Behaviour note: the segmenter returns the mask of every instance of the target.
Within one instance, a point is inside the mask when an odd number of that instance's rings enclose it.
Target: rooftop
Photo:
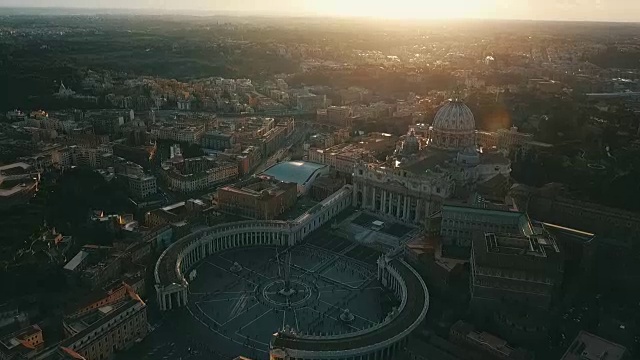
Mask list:
[[[445,165],[449,161],[455,160],[455,153],[439,150],[433,149],[429,149],[424,157],[416,161],[403,166],[400,166],[407,170],[416,174],[422,174],[430,170],[435,170],[436,167]]]
[[[306,184],[317,171],[328,167],[325,165],[302,161],[286,161],[288,162],[283,162],[273,165],[263,172],[263,174],[273,177],[281,181],[296,183],[300,185]]]
[[[60,345],[64,347],[70,347],[89,332],[99,328],[108,323],[122,313],[131,309],[141,303],[143,310],[146,305],[136,293],[129,287],[128,292],[129,296],[121,301],[108,306],[104,306],[93,311],[75,320],[69,324],[64,325],[77,333],[74,335],[64,340]]]
[[[554,238],[546,234],[534,234],[530,236],[515,234],[502,234],[478,232],[474,232],[472,242],[474,263],[480,266],[507,268],[513,271],[536,271],[551,274],[555,274],[557,270],[562,268],[561,265],[563,258],[559,248],[556,243]]]
[[[534,358],[523,349],[516,349],[511,346],[504,340],[490,333],[476,331],[472,325],[459,320],[452,326],[451,331],[456,332],[463,336],[465,340],[471,344],[484,348],[492,353],[500,354],[500,358],[509,359],[530,359]]]
[[[27,351],[32,350],[33,348],[30,341],[26,341],[29,337],[42,332],[42,331],[38,325],[32,325],[5,336],[0,339],[0,343],[2,346],[0,349],[5,354],[14,352]]]
[[[297,185],[294,183],[284,182],[268,178],[256,177],[243,181],[242,181],[219,189],[221,190],[250,195],[255,197],[268,198],[282,193],[286,191],[288,187]]]
[[[497,152],[489,152],[487,153],[481,153],[480,156],[480,162],[483,164],[500,164],[504,165],[510,163],[510,160],[501,153]]]
[[[73,271],[75,271],[77,267],[87,259],[90,255],[88,252],[81,250],[64,266],[64,270]]]
[[[585,331],[581,331],[568,348],[561,360],[619,360],[624,359],[627,354],[628,356],[627,350],[625,347],[607,340]]]
[[[0,166],[0,175],[3,175],[8,176],[13,175],[24,174],[31,166],[25,163],[14,163],[8,165]]]

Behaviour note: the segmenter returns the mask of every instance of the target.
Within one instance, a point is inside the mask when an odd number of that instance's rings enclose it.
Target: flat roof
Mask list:
[[[0,172],[16,168],[20,168],[24,170],[26,170],[30,168],[31,166],[27,164],[22,162],[17,162],[19,163],[7,164],[9,165],[0,166]]]
[[[329,167],[326,165],[303,161],[288,161],[284,162],[281,162],[270,167],[261,174],[271,176],[281,181],[288,182],[293,182],[302,185],[308,182],[316,171]]]
[[[611,360],[622,360],[627,354],[627,349],[623,346],[612,342],[585,331],[581,331],[571,344],[561,359],[562,360],[598,360],[602,359]]]
[[[81,249],[64,267],[65,270],[74,271],[89,255],[89,253]]]

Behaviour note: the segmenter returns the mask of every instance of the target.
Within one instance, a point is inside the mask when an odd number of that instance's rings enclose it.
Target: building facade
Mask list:
[[[455,188],[455,183],[447,173],[434,173],[427,176],[419,176],[408,172],[402,169],[395,169],[383,166],[359,164],[355,168],[353,179],[354,185],[354,205],[360,208],[368,210],[384,217],[393,219],[397,221],[418,224],[423,223],[429,215],[440,209],[442,202],[452,194]]]
[[[383,163],[356,164],[353,175],[354,188],[354,205],[398,221],[416,224],[425,224],[431,215],[440,211],[444,201],[454,195],[457,188],[471,188],[499,174],[509,176],[511,169],[509,160],[502,153],[478,151],[475,147],[475,121],[470,109],[461,100],[449,100],[436,114],[428,139],[424,139],[427,145],[423,147],[413,131],[406,137],[393,158]]]
[[[37,355],[39,351],[44,348],[44,339],[42,329],[37,325],[31,325],[12,333],[6,335],[0,338],[0,360],[15,360],[30,359]]]
[[[258,178],[253,178],[246,181],[223,187],[218,189],[217,193],[218,197],[218,207],[221,212],[237,215],[248,218],[259,220],[273,220],[289,209],[296,203],[297,197],[297,184]]]
[[[172,127],[162,127],[157,130],[157,135],[158,139],[166,140],[170,140],[180,142],[185,142],[193,144],[200,144],[202,138],[204,134],[206,129],[206,125],[202,125],[198,126],[178,127],[179,126]]]
[[[505,302],[524,304],[545,309],[549,308],[555,293],[563,279],[563,260],[559,248],[552,237],[545,234],[534,234],[530,236],[515,234],[499,234],[487,232],[475,232],[471,257],[471,291],[472,303],[481,306]]]
[[[471,297],[470,306],[478,324],[494,327],[499,335],[509,341],[524,345],[537,346],[546,342],[549,322],[549,310],[558,292],[564,276],[564,258],[554,238],[536,226],[532,235],[484,233],[476,232],[473,241],[470,262],[470,289]]]
[[[156,193],[157,189],[156,177],[152,175],[138,174],[140,175],[125,175],[128,181],[128,188],[132,196],[137,199],[144,199]]]
[[[217,184],[236,179],[238,175],[238,164],[231,162],[217,162],[216,165],[205,171],[194,173],[184,174],[169,166],[163,166],[163,171],[168,184],[172,190],[185,193],[207,189],[212,187]]]
[[[235,143],[235,139],[233,135],[219,132],[206,132],[202,137],[201,144],[203,148],[211,149],[216,150],[224,150],[232,147]]]
[[[458,202],[448,201],[442,206],[441,217],[440,237],[444,248],[457,248],[466,249],[467,256],[471,247],[473,237],[476,232],[484,233],[486,232],[519,234],[523,233],[528,234],[532,233],[527,214],[511,209],[507,206],[501,206],[487,203],[480,197],[476,195],[471,202]]]
[[[125,297],[120,300],[98,308],[91,311],[73,316],[65,317],[63,325],[65,330],[70,336],[61,342],[59,352],[64,355],[69,355],[76,359],[99,360],[112,358],[116,352],[127,349],[134,344],[136,340],[144,338],[148,331],[146,305],[132,289],[128,289]]]

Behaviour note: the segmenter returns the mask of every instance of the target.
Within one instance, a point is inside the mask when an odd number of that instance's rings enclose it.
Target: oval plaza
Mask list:
[[[396,298],[397,304],[379,321],[371,322],[352,331],[312,332],[284,325],[271,331],[268,354],[269,359],[392,359],[404,347],[408,336],[425,318],[429,304],[429,295],[425,283],[415,270],[402,259],[403,250],[399,248],[379,257],[376,262],[377,274],[373,272],[372,280],[379,284]],[[352,205],[353,188],[347,185],[294,220],[288,221],[245,221],[218,225],[195,232],[177,241],[163,252],[155,266],[155,279],[158,304],[165,311],[189,306],[193,296],[190,292],[190,285],[196,277],[196,268],[212,256],[237,249],[274,248],[290,249],[312,237],[312,233],[331,221],[340,213]],[[274,280],[280,286],[278,291],[264,297],[278,297],[290,308],[297,302],[313,300],[312,294],[318,291],[314,278],[289,278],[289,272],[285,269],[282,273],[282,280]],[[345,323],[354,319],[347,308],[339,316]],[[229,267],[231,273],[241,267],[237,262]],[[297,287],[301,289],[302,295],[294,295]],[[210,281],[199,277],[196,281]],[[272,282],[265,287],[274,286]],[[299,323],[296,316],[294,323]]]

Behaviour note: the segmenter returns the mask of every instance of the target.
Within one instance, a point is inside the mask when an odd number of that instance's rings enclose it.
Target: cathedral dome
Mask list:
[[[415,135],[412,130],[405,138],[402,144],[402,153],[405,155],[413,154],[417,153],[420,149],[420,146],[419,141],[415,136]]]
[[[467,105],[461,101],[456,99],[448,102],[438,110],[433,121],[431,133],[431,144],[435,147],[450,150],[459,150],[475,146],[475,120],[473,114]]]
[[[434,117],[433,128],[436,129],[446,131],[475,131],[475,120],[473,114],[467,105],[459,100],[451,100],[440,108]]]

